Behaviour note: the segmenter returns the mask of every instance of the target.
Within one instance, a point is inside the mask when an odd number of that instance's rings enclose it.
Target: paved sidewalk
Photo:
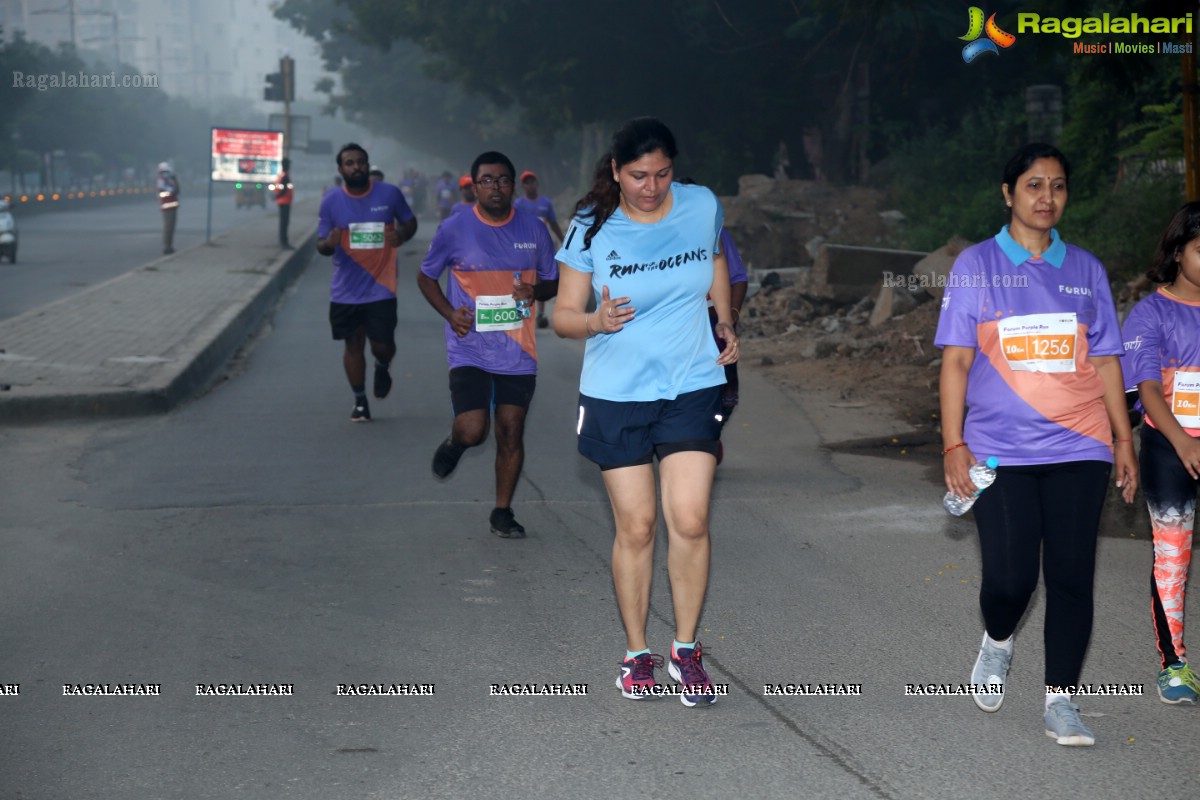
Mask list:
[[[277,220],[273,215],[247,224],[204,245],[161,258],[84,291],[0,323],[0,424],[77,417],[122,416],[164,412],[188,399],[208,385],[307,264],[315,246],[317,201],[297,202],[292,217],[292,239],[298,249],[284,252],[277,247]]]

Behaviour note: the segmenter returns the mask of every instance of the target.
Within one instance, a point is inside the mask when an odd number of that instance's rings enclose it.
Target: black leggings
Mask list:
[[[999,467],[995,483],[981,494],[973,507],[980,539],[983,570],[980,604],[988,635],[1000,641],[1012,636],[1038,584],[1040,552],[1046,588],[1045,648],[1046,652],[1045,681],[1048,686],[1067,687],[1077,685],[1092,628],[1094,575],[1097,532],[1112,465],[1101,461],[1080,461],[1042,465]]]

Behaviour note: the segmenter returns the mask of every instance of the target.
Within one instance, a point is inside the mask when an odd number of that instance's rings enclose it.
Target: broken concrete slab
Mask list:
[[[820,249],[811,276],[812,294],[832,298],[841,302],[851,303],[872,292],[882,279],[907,276],[911,274],[914,265],[927,256],[925,252],[829,244],[823,244]]]
[[[958,255],[973,243],[955,235],[942,247],[930,253],[913,266],[911,273],[913,279],[912,283],[923,289],[936,299],[942,298],[950,271]]]

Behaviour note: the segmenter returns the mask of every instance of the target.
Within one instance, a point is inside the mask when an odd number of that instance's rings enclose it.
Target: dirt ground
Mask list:
[[[879,290],[851,305],[836,304],[810,285],[810,270],[802,265],[767,278],[762,257],[779,249],[762,239],[751,249],[761,261],[754,266],[763,287],[744,304],[740,321],[743,369],[757,371],[789,393],[797,396],[819,431],[824,446],[834,451],[921,463],[934,496],[943,486],[938,390],[941,351],[933,345],[941,302],[923,291],[895,290],[892,317],[869,324]],[[1101,527],[1102,535],[1148,539],[1149,528],[1141,496],[1128,507],[1110,490]],[[864,231],[881,210],[867,201],[878,198],[857,194],[834,201],[840,210],[836,229]],[[816,190],[791,187],[791,208],[807,208]],[[773,226],[761,225],[757,237],[781,234],[778,208],[769,208],[777,214]],[[742,222],[765,218],[762,208],[742,212]],[[803,251],[794,244],[802,238],[793,227],[788,249],[793,255]],[[785,194],[776,188],[768,198],[778,204]]]
[[[890,319],[877,328],[869,326],[870,299],[851,307],[834,308],[827,314],[810,313],[805,306],[821,304],[820,300],[811,300],[795,287],[786,287],[770,294],[761,293],[747,301],[741,327],[743,350],[742,361],[788,391],[819,396],[819,403],[846,410],[859,409],[873,421],[869,426],[848,425],[844,436],[827,433],[825,443],[838,449],[860,450],[891,457],[940,461],[941,444],[938,409],[938,377],[941,353],[933,344],[939,304],[928,297],[905,315]],[[781,316],[780,308],[802,306],[802,315]],[[879,423],[890,417],[892,425]]]

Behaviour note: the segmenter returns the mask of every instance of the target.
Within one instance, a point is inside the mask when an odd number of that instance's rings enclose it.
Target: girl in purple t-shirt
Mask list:
[[[1200,679],[1187,663],[1183,639],[1185,590],[1190,563],[1198,481],[1200,477],[1200,203],[1190,202],[1179,209],[1162,235],[1148,278],[1160,285],[1156,292],[1137,303],[1124,324],[1126,386],[1137,388],[1145,419],[1141,434],[1140,467],[1153,534],[1152,615],[1162,667],[1157,677],[1158,694],[1168,704],[1195,704],[1200,694]]]

